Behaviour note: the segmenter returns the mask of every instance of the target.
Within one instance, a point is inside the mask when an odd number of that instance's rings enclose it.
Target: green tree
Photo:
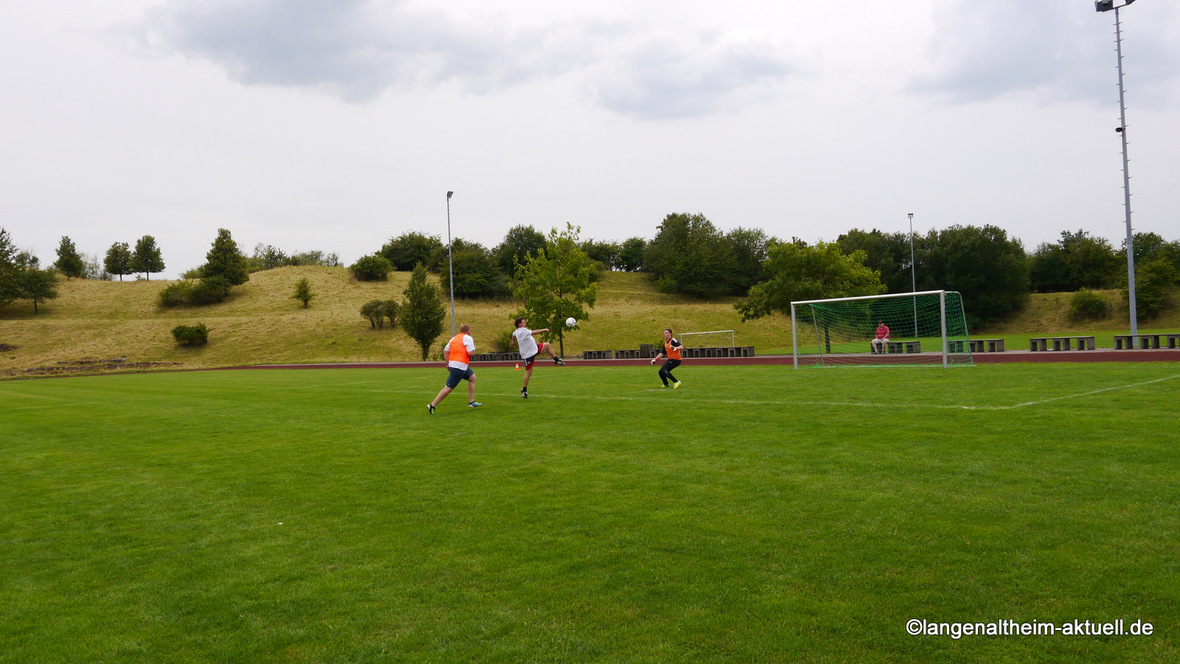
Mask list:
[[[462,246],[455,246],[453,253],[454,293],[456,297],[495,297],[507,295],[510,291],[507,276],[500,270],[491,253],[478,243],[463,243]],[[443,290],[450,291],[451,270],[445,260],[440,271]]]
[[[926,239],[925,266],[918,271],[919,290],[958,290],[962,296],[969,327],[975,328],[1003,318],[1021,308],[1027,299],[1029,285],[1027,256],[1019,240],[1008,238],[1005,230],[989,225],[982,227],[956,225],[940,231],[931,230]]]
[[[430,347],[442,332],[446,312],[437,287],[428,282],[428,272],[424,264],[420,263],[414,269],[409,283],[404,292],[405,301],[400,310],[401,324],[406,333],[419,344],[423,361],[427,361]]]
[[[689,294],[703,297],[723,294],[732,290],[735,265],[734,256],[730,245],[712,223],[701,214],[668,214],[661,224],[654,239],[647,246],[644,261],[646,269],[656,281],[657,286],[662,292]]]
[[[1076,232],[1063,231],[1059,243],[1039,245],[1029,262],[1028,274],[1031,288],[1039,292],[1054,292],[1075,291],[1082,288],[1099,289],[1111,287],[1119,281],[1120,266],[1122,262],[1107,240],[1090,237],[1086,231],[1080,230]]]
[[[837,244],[847,256],[860,249],[865,253],[865,266],[879,273],[881,281],[886,287],[888,293],[900,293],[912,291],[914,282],[911,261],[910,239],[907,233],[886,233],[877,229],[866,232],[858,229],[853,229],[837,238]],[[923,250],[921,238],[915,237],[914,256],[920,273]]]
[[[116,242],[111,246],[106,255],[104,262],[105,269],[108,273],[119,276],[121,282],[124,274],[133,274],[131,266],[132,256],[128,243],[122,243]]]
[[[433,253],[439,248],[444,246],[438,236],[430,236],[415,232],[407,232],[391,240],[383,246],[378,253],[390,261],[397,271],[408,271],[413,269],[418,263],[429,264]]]
[[[547,237],[532,226],[518,225],[509,230],[502,241],[493,251],[495,260],[501,270],[508,276],[514,276],[517,263],[523,264],[529,259],[536,256],[545,245]]]
[[[56,288],[57,276],[53,270],[43,270],[35,268],[28,268],[21,271],[19,278],[21,299],[29,299],[34,305],[34,314],[38,313],[38,304],[59,297]]]
[[[247,260],[232,237],[230,231],[223,229],[219,229],[218,234],[206,256],[207,261],[202,270],[202,278],[222,277],[232,286],[244,284],[250,279],[247,267]]]
[[[305,276],[296,284],[296,288],[292,298],[302,302],[304,308],[308,307],[310,302],[315,296],[312,292],[309,280]]]
[[[153,236],[145,235],[138,240],[131,258],[130,268],[133,273],[143,273],[150,282],[150,274],[163,272],[166,267],[161,255],[161,251]]]
[[[865,253],[860,249],[846,256],[837,244],[820,242],[813,247],[800,240],[789,242],[775,242],[768,248],[766,266],[770,278],[750,288],[748,297],[734,305],[744,321],[759,318],[775,312],[789,313],[791,301],[883,294],[886,290],[877,273],[864,265]]]
[[[584,240],[580,246],[590,259],[595,264],[596,270],[609,270],[613,269],[617,262],[621,247],[618,243],[592,240]]]
[[[375,254],[361,257],[349,268],[355,279],[359,281],[387,281],[389,273],[393,270],[393,265],[389,260],[380,255]]]
[[[19,287],[17,279],[18,273],[16,263],[16,248],[9,234],[4,228],[0,226],[0,308],[7,305],[19,298]]]
[[[647,243],[643,238],[633,237],[626,240],[621,244],[619,253],[617,257],[617,269],[629,272],[637,272],[644,269],[644,258]]]
[[[734,294],[745,295],[750,287],[767,278],[764,270],[767,252],[772,240],[765,232],[759,229],[749,229],[738,227],[726,234],[725,239],[728,243],[734,258],[733,285]]]
[[[571,316],[579,321],[589,320],[588,307],[592,309],[596,301],[598,285],[593,283],[594,270],[590,259],[578,244],[579,228],[567,223],[566,230],[559,233],[555,227],[550,231],[545,247],[534,257],[516,268],[517,279],[512,291],[514,296],[524,302],[524,309],[516,314],[555,331],[559,342],[559,354],[564,356],[564,321]]]
[[[1171,303],[1172,287],[1180,276],[1175,266],[1165,257],[1161,256],[1136,266],[1136,312],[1138,320],[1154,318],[1164,311]],[[1125,301],[1129,301],[1129,290],[1124,288],[1123,295]]]
[[[69,279],[74,277],[81,278],[85,271],[85,264],[83,258],[78,252],[72,240],[66,236],[63,236],[57,249],[57,260],[54,265],[55,268]]]

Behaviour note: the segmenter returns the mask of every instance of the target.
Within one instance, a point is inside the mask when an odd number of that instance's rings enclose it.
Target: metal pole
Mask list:
[[[1121,45],[1121,26],[1118,6],[1115,10],[1116,28],[1116,50],[1118,62],[1118,75],[1120,110],[1120,127],[1116,130],[1121,136],[1123,164],[1126,234],[1126,247],[1128,271],[1128,290],[1130,325],[1130,334],[1137,335],[1137,313],[1132,224],[1131,219],[1131,207],[1129,183],[1129,167],[1125,99]]]
[[[913,214],[908,212],[910,237],[911,261],[912,287],[912,292],[916,294],[916,265],[914,253],[913,234],[912,222]],[[918,321],[916,295],[913,299],[914,315],[914,336],[917,340],[918,332]]]
[[[799,360],[797,334],[797,327],[795,303],[791,302],[791,325],[792,337],[793,361],[794,369],[799,369]]]
[[[448,191],[446,195],[447,203],[447,220],[448,242],[448,260],[449,266],[450,288],[451,313],[452,323],[452,337],[456,336],[456,323],[454,301],[453,268],[452,246],[450,216],[449,203],[454,191]]]

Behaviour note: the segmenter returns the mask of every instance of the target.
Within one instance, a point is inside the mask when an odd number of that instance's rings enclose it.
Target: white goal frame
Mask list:
[[[942,366],[945,368],[949,367],[949,347],[947,335],[946,302],[947,290],[928,291],[852,297],[823,299],[800,301],[792,301],[790,305],[791,313],[793,360],[794,368],[799,369],[799,354],[797,330],[796,306],[841,302],[906,298],[913,298],[924,295],[939,295],[941,338],[941,352]]]
[[[699,332],[689,332],[678,335],[680,341],[685,347],[689,347],[685,342],[686,337],[695,335],[718,334],[729,333],[731,337],[731,343],[730,347],[736,347],[734,330],[732,328],[728,330],[707,331]]]

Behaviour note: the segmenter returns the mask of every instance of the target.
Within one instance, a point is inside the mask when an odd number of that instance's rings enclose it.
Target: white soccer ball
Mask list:
[[[567,318],[565,322],[567,326],[571,328],[575,326],[578,322],[572,317],[568,318]]]

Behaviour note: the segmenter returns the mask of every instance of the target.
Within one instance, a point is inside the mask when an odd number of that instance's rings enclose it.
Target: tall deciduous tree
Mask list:
[[[720,295],[733,289],[735,262],[731,246],[711,222],[702,215],[678,213],[667,215],[659,228],[655,237],[647,246],[644,261],[646,270],[651,273],[661,292],[705,296]]]
[[[432,255],[435,250],[443,246],[440,239],[436,236],[430,236],[415,232],[407,232],[391,240],[383,246],[378,253],[388,259],[397,271],[408,271],[413,269],[418,263],[429,264]]]
[[[854,229],[838,237],[837,244],[846,255],[858,250],[865,251],[865,266],[879,273],[881,281],[886,287],[888,293],[901,293],[911,291],[916,280],[912,270],[910,239],[907,233],[886,233],[877,229],[866,232],[858,229]],[[920,237],[915,237],[914,258],[921,272],[921,259],[924,254],[924,240]]]
[[[927,248],[924,267],[918,272],[919,290],[955,290],[961,293],[969,326],[973,328],[1002,318],[1018,310],[1027,301],[1029,284],[1027,257],[1019,240],[1008,238],[1006,231],[991,225],[981,227],[955,225],[940,231],[930,231],[925,242]]]
[[[137,273],[143,272],[150,282],[150,274],[164,271],[165,265],[161,255],[161,251],[153,236],[145,235],[138,240],[131,260],[131,271]]]
[[[585,308],[593,308],[597,295],[597,284],[593,283],[594,270],[590,259],[580,247],[578,240],[579,228],[567,223],[566,231],[559,232],[555,228],[550,231],[545,247],[534,257],[517,267],[513,295],[524,302],[524,310],[516,314],[527,318],[535,324],[549,328],[556,333],[559,343],[560,355],[564,355],[565,320],[570,317],[582,322],[590,317]]]
[[[1113,287],[1119,281],[1120,267],[1123,263],[1106,239],[1091,237],[1084,229],[1076,232],[1063,231],[1060,242],[1040,244],[1030,259],[1029,276],[1031,289],[1040,292],[1052,292],[1075,291],[1082,288],[1100,289]]]
[[[78,252],[73,241],[68,236],[62,236],[57,252],[58,259],[53,266],[68,278],[80,278],[84,275],[85,269],[85,263],[82,257]]]
[[[752,287],[747,298],[735,304],[734,308],[741,313],[743,321],[759,318],[775,312],[789,313],[791,301],[881,294],[886,291],[877,273],[864,265],[865,253],[859,249],[846,256],[837,244],[820,242],[811,247],[801,240],[773,243],[767,251],[766,269],[771,278]]]
[[[428,282],[428,271],[422,262],[415,266],[409,283],[404,292],[405,301],[400,310],[400,317],[403,328],[409,336],[419,344],[423,361],[427,360],[430,347],[442,332],[446,311],[437,287]]]
[[[34,314],[38,313],[38,304],[59,296],[56,289],[57,275],[53,270],[43,270],[32,267],[21,271],[19,277],[20,291],[20,298],[31,300],[34,305]]]
[[[249,275],[247,267],[247,260],[232,237],[230,231],[223,229],[219,229],[218,234],[206,256],[207,262],[202,271],[202,278],[222,277],[231,285],[241,285],[249,280]]]
[[[531,226],[519,225],[509,230],[504,239],[493,251],[496,261],[503,273],[509,276],[514,276],[516,263],[522,264],[539,253],[546,243],[546,236]]]
[[[128,243],[122,243],[116,242],[109,248],[104,261],[104,266],[107,272],[118,276],[121,282],[124,274],[132,274],[131,261],[132,263],[132,255]]]
[[[16,248],[9,234],[4,228],[0,226],[0,307],[5,306],[19,298],[19,287],[17,281]]]
[[[617,269],[629,272],[637,272],[644,269],[644,256],[646,249],[647,243],[645,239],[638,237],[633,237],[626,240],[621,244],[619,253],[617,259]]]

